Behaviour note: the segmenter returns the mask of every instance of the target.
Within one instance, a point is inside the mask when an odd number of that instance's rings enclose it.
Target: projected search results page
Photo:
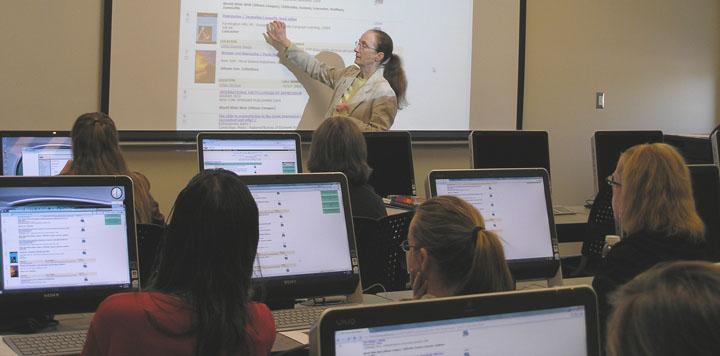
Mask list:
[[[339,356],[352,355],[494,355],[585,355],[587,351],[585,312],[583,305],[561,308],[477,317],[394,325],[371,328],[335,331],[335,354]],[[558,343],[558,335],[563,335],[563,341]]]
[[[297,173],[297,162],[296,144],[294,140],[236,140],[204,139],[203,144],[203,169],[215,169],[220,168],[229,170],[239,175],[266,174],[288,174]]]
[[[36,289],[101,285],[130,285],[128,257],[127,226],[125,212],[123,187],[43,187],[39,188],[0,188],[0,225],[3,273],[2,288],[4,292],[20,291],[26,289]]]
[[[323,52],[333,58],[333,66],[345,67],[355,63],[354,43],[367,30],[378,27],[390,34],[394,43],[394,53],[402,57],[409,84],[407,95],[409,106],[398,113],[393,129],[468,129],[469,114],[472,18],[472,0],[441,2],[426,0],[245,0],[241,1],[199,0],[181,0],[177,106],[177,130],[225,129],[242,130],[291,130],[297,128],[309,99],[307,92],[288,69],[280,63],[276,50],[266,43],[262,35],[270,21],[281,20],[287,24],[288,37],[313,56]]]
[[[321,183],[316,184],[266,185],[258,186],[250,185],[249,188],[258,206],[260,218],[260,239],[253,274],[253,278],[261,278],[345,271],[352,271],[344,209],[342,202],[340,183]]]
[[[549,225],[549,221],[542,178],[531,177],[526,178],[466,179],[440,179],[436,180],[437,195],[449,195],[458,197],[467,201],[477,208],[485,220],[486,228],[497,233],[502,241],[505,255],[508,260],[516,260],[553,257],[553,251]]]

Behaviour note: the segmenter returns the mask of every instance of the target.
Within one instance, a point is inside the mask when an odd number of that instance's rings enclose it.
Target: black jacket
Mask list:
[[[593,282],[593,287],[598,296],[598,300],[600,328],[605,336],[606,321],[611,309],[609,297],[615,290],[641,273],[661,262],[679,260],[707,260],[706,245],[702,242],[698,242],[687,236],[666,236],[662,234],[645,232],[638,232],[623,238],[620,242],[616,243],[601,263],[595,275]]]
[[[355,216],[361,216],[376,219],[387,216],[387,213],[383,201],[369,184],[359,185],[349,183],[349,190],[352,215]]]

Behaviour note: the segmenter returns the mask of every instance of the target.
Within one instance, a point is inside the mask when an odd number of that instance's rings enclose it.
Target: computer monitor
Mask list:
[[[394,131],[390,132],[364,132],[368,154],[367,162],[373,170],[368,182],[380,196],[397,195],[416,195],[412,150],[410,133],[405,131]]]
[[[549,278],[555,275],[559,266],[560,260],[549,187],[547,172],[541,168],[521,169],[436,170],[430,172],[428,179],[430,191],[429,196],[451,195],[465,200],[477,208],[485,220],[486,228],[497,233],[502,242],[506,258],[514,279],[532,279]]]
[[[66,131],[1,131],[0,136],[0,160],[2,167],[2,176],[47,176],[58,175],[65,165],[72,157],[72,151],[70,133]]]
[[[716,131],[712,133],[711,137],[711,141],[713,157],[714,164],[719,165],[720,165],[720,131]]]
[[[704,223],[706,229],[705,234],[706,242],[710,251],[710,257],[716,261],[720,261],[720,175],[718,171],[718,166],[711,164],[703,165],[688,165],[690,172],[696,209]]]
[[[504,130],[505,131],[472,131],[469,137],[472,167],[477,169],[482,168],[545,168],[550,174],[550,164],[549,141],[547,131]]]
[[[22,316],[82,312],[92,312],[103,299],[113,293],[139,290],[132,182],[127,176],[60,176],[56,177],[0,177],[0,247],[2,270],[0,281],[0,316]]]
[[[673,146],[677,149],[684,158],[687,164],[713,164],[713,152],[711,140],[707,135],[679,135],[665,134],[663,137],[663,142]]]
[[[596,131],[591,139],[591,147],[593,160],[594,180],[595,193],[600,185],[604,184],[606,178],[614,172],[617,163],[621,154],[627,149],[638,144],[663,142],[663,135],[662,131],[656,130],[648,131]]]
[[[199,166],[200,170],[222,168],[233,172],[239,175],[268,174],[292,174],[302,172],[302,165],[300,143],[300,136],[296,133],[226,133],[200,133],[197,137],[197,149]]]
[[[343,308],[332,308],[324,311],[318,324],[310,331],[311,354],[326,356],[365,355],[595,355],[600,355],[600,347],[596,295],[590,287],[573,287],[475,295]]]
[[[266,295],[266,302],[274,309],[292,307],[297,299],[322,296],[354,294],[359,280],[359,271],[346,176],[341,173],[313,173],[309,174],[242,176],[258,206],[260,217],[260,238],[253,270],[253,281]]]

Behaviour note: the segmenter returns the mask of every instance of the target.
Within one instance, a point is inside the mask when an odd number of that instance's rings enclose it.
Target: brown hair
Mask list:
[[[404,71],[402,67],[402,63],[401,58],[397,55],[393,54],[393,42],[390,36],[384,31],[377,29],[369,30],[375,34],[377,46],[377,51],[384,53],[384,69],[383,76],[388,81],[396,96],[398,105],[399,107],[403,107],[406,102],[407,79]]]
[[[455,288],[454,295],[508,291],[514,288],[513,281],[504,254],[501,242],[496,234],[485,229],[484,219],[474,207],[462,199],[452,196],[440,196],[428,200],[419,206],[411,223],[409,233],[415,239],[415,248],[425,248],[430,256],[436,261],[446,287]]]
[[[71,130],[73,158],[72,165],[68,174],[73,175],[129,175],[133,180],[135,199],[135,207],[137,223],[150,223],[152,219],[152,205],[149,193],[149,183],[143,175],[130,172],[120,150],[118,134],[115,124],[108,115],[100,112],[81,114],[76,120]]]
[[[365,139],[359,128],[351,119],[344,117],[332,117],[327,119],[314,131],[307,165],[310,172],[343,172],[351,183],[361,185],[366,183],[372,171],[367,162],[367,148]]]
[[[682,156],[671,146],[663,143],[635,145],[621,155],[616,171],[619,176],[621,185],[619,200],[622,207],[619,218],[621,228],[623,232],[629,234],[641,231],[660,232],[670,236],[684,234],[700,240],[704,237],[704,224],[696,211],[689,171]]]
[[[618,290],[613,296],[614,310],[608,322],[607,353],[612,356],[639,355],[720,355],[720,274],[720,267],[711,263],[696,261],[682,261],[666,264],[660,264],[641,274]]]

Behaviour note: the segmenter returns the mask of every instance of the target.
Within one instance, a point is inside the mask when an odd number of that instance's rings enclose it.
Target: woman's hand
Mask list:
[[[413,271],[410,276],[412,280],[413,299],[420,299],[427,294],[428,285],[428,281],[422,273],[418,271]]]
[[[285,49],[291,45],[291,41],[287,37],[286,30],[286,26],[284,22],[280,21],[271,21],[266,27],[267,32],[263,34],[267,42],[279,51]]]

